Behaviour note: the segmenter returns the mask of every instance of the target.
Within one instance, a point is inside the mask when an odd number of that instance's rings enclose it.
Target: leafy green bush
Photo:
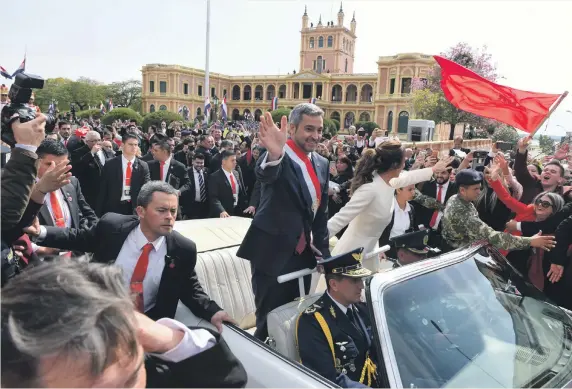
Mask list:
[[[277,109],[272,111],[271,114],[274,122],[276,123],[276,122],[280,123],[282,116],[284,116],[289,117],[290,113],[293,110],[286,108],[279,108]]]
[[[146,131],[152,125],[156,125],[154,126],[160,127],[162,121],[164,120],[168,126],[172,121],[182,121],[184,120],[182,116],[176,113],[168,111],[156,111],[148,114],[144,116],[142,124],[143,130]]]
[[[108,125],[112,124],[116,120],[135,120],[139,126],[143,121],[143,117],[138,113],[132,109],[128,108],[115,108],[110,112],[103,116],[102,119],[103,124]]]
[[[373,130],[377,128],[381,128],[377,123],[369,121],[363,122],[359,122],[354,123],[355,128],[356,126],[356,130],[359,130],[360,127],[363,127],[369,135],[370,134],[371,134]]]
[[[102,117],[100,109],[92,109],[90,110],[85,110],[76,112],[76,117],[82,119],[89,119],[90,115],[93,119],[98,119]]]
[[[329,134],[333,136],[337,134],[338,132],[338,128],[335,123],[334,120],[325,118],[323,120],[324,133]]]
[[[328,119],[332,122],[333,122],[336,127],[336,132],[339,132],[340,128],[340,121],[336,119]]]

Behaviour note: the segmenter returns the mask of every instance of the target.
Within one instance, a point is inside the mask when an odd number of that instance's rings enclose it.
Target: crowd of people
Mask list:
[[[172,230],[176,220],[239,216],[254,218],[236,255],[251,262],[256,311],[256,337],[265,342],[268,336],[266,317],[273,310],[299,296],[297,280],[279,284],[277,276],[318,265],[328,288],[323,296],[300,316],[297,328],[298,347],[302,363],[343,387],[376,386],[376,355],[367,310],[360,305],[363,278],[373,274],[388,257],[406,262],[429,254],[396,247],[379,258],[361,263],[364,255],[404,234],[421,229],[430,231],[429,245],[445,252],[482,240],[502,250],[509,262],[540,290],[563,307],[572,309],[572,273],[569,266],[572,240],[572,188],[569,181],[568,145],[563,145],[540,166],[528,158],[529,137],[522,138],[513,152],[505,154],[493,146],[484,162],[475,164],[474,151],[463,147],[463,138],[455,139],[453,148],[444,156],[431,149],[406,148],[382,129],[349,128],[349,135],[332,136],[323,132],[323,112],[316,104],[300,104],[277,124],[267,112],[256,122],[222,122],[189,128],[175,122],[142,128],[130,120],[104,125],[97,119],[60,120],[54,131],[43,138],[41,116],[29,123],[16,123],[16,143],[2,173],[2,252],[12,259],[2,271],[3,353],[5,336],[10,358],[3,354],[2,375],[10,384],[59,385],[67,374],[45,370],[54,349],[67,351],[58,369],[74,365],[74,354],[91,350],[90,370],[78,372],[73,384],[128,385],[121,377],[142,383],[138,370],[122,376],[110,374],[108,368],[137,362],[140,347],[172,365],[168,381],[157,380],[154,366],[148,384],[169,382],[167,386],[198,384],[177,377],[178,369],[205,370],[219,375],[214,386],[244,386],[244,370],[215,331],[190,330],[173,320],[179,299],[199,317],[211,322],[221,332],[223,323],[234,319],[204,292],[194,269],[197,253],[195,243]],[[142,340],[132,339],[133,325],[154,334]],[[23,307],[26,295],[45,294],[33,307]],[[305,284],[307,294],[314,284],[307,275]],[[91,263],[75,262],[71,258],[89,258]],[[330,254],[330,238],[339,238]],[[184,344],[191,352],[174,353]],[[204,351],[219,346],[215,356]],[[111,349],[123,354],[105,357]],[[36,377],[25,376],[32,366]]]

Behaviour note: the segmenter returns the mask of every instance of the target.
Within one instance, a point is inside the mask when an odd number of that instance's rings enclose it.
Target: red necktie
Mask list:
[[[147,270],[149,262],[149,255],[154,246],[150,243],[147,243],[143,248],[142,252],[135,267],[130,283],[130,289],[132,293],[136,295],[136,301],[135,299],[136,308],[139,312],[144,313],[143,283]]]
[[[231,185],[233,194],[236,194],[237,193],[236,188],[236,184],[234,178],[234,176],[231,172],[230,177]]]
[[[439,210],[436,210],[433,215],[429,224],[430,228],[433,228],[436,222],[438,216]],[[439,187],[437,195],[437,201],[441,202],[442,204],[442,197],[441,199],[442,191],[442,185],[439,185]]]
[[[50,201],[53,215],[54,221],[57,227],[61,227],[59,228],[65,227],[65,221],[62,209],[59,202],[55,191],[51,192],[50,193]]]
[[[164,176],[163,171],[164,168],[165,162],[160,162],[160,180],[163,181],[164,179],[163,174]]]
[[[125,186],[129,186],[130,188],[131,180],[132,170],[130,161],[128,161],[126,171],[125,182]]]

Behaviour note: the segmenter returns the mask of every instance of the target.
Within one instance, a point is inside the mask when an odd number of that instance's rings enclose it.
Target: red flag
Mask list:
[[[496,84],[482,77],[470,70],[454,62],[439,56],[433,56],[440,66],[442,75],[441,86],[445,96],[456,108],[481,116],[497,120],[529,133],[535,131],[548,114],[551,106],[558,100],[561,95],[540,93],[524,91]]]

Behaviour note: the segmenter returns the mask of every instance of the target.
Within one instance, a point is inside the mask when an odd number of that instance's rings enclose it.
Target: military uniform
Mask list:
[[[473,203],[462,199],[458,193],[450,198],[447,203],[442,221],[442,235],[448,245],[452,248],[458,248],[475,242],[479,240],[486,240],[492,245],[498,248],[508,250],[522,250],[530,247],[531,238],[514,236],[507,233],[496,231],[480,219],[477,211]],[[481,183],[483,178],[482,174],[471,169],[464,169],[456,175],[456,183],[459,185],[472,185]]]
[[[372,328],[366,305],[362,303],[352,304],[348,308],[338,303],[326,292],[323,296],[301,314],[298,318],[296,324],[296,342],[302,364],[326,378],[342,387],[348,388],[369,387],[378,387],[377,358],[373,341]],[[361,266],[363,248],[351,252],[327,259],[317,264],[327,274],[338,274],[349,277],[362,278],[371,275],[370,271]]]

